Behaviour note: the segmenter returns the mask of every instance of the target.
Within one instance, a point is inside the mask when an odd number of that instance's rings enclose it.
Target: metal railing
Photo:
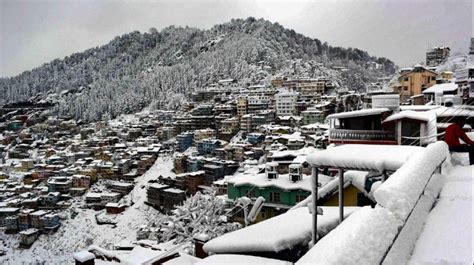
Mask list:
[[[330,140],[396,140],[395,133],[390,131],[374,130],[358,130],[336,129],[330,129]]]

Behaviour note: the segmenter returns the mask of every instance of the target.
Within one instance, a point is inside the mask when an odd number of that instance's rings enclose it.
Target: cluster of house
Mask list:
[[[22,235],[20,245],[28,248],[39,234],[57,230],[60,224],[60,216],[74,201],[91,208],[100,209],[106,208],[108,213],[118,213],[125,210],[126,204],[120,203],[120,199],[134,188],[134,179],[147,171],[155,162],[160,152],[166,152],[162,146],[158,129],[167,118],[167,113],[160,113],[133,117],[133,121],[125,120],[108,123],[102,122],[86,125],[71,120],[55,119],[36,120],[29,122],[29,115],[17,126],[12,126],[10,120],[16,121],[18,117],[7,113],[2,116],[8,126],[0,127],[0,151],[2,155],[0,159],[0,227],[5,227],[6,233],[14,233],[18,232]],[[105,187],[91,191],[91,185],[99,181],[106,183]],[[21,109],[17,112],[26,112]]]
[[[229,210],[226,221],[247,224],[246,212],[235,205],[243,199],[250,199],[250,206],[262,202],[254,219],[257,224],[222,237],[222,242],[233,242],[228,248],[225,244],[209,244],[206,251],[203,246],[210,238],[202,237],[194,238],[196,256],[203,258],[209,253],[228,254],[236,251],[240,254],[256,255],[238,248],[250,238],[234,236],[252,230],[254,234],[259,234],[258,227],[285,226],[289,231],[280,237],[287,237],[300,228],[309,226],[307,210],[288,211],[310,203],[311,194],[317,194],[317,205],[323,207],[326,214],[322,215],[322,235],[334,228],[345,216],[333,206],[344,204],[348,215],[363,206],[378,204],[372,192],[379,186],[404,162],[411,152],[420,151],[423,147],[442,139],[446,126],[455,120],[474,116],[471,93],[474,73],[470,68],[452,72],[436,72],[433,67],[445,62],[450,48],[442,47],[427,54],[427,67],[419,65],[409,69],[402,69],[396,85],[387,90],[380,89],[390,80],[382,79],[371,85],[366,94],[336,89],[332,82],[324,78],[317,79],[274,77],[270,86],[256,85],[244,89],[237,87],[232,79],[221,80],[218,86],[194,92],[193,101],[187,104],[182,112],[166,113],[166,123],[156,131],[163,145],[174,148],[173,169],[177,176],[158,177],[149,183],[147,190],[147,203],[167,213],[197,191],[213,188],[226,202]],[[258,244],[264,239],[255,237],[255,244],[246,249],[258,249],[256,256],[269,254],[282,260],[296,261],[304,252],[308,251],[306,242],[298,247],[279,250],[273,245]],[[346,149],[336,147],[338,163],[330,159],[325,161],[323,156],[317,156],[325,166],[321,167],[315,183],[314,168],[309,158],[320,152],[329,152],[335,146],[346,146]],[[377,162],[363,160],[367,152],[374,160],[389,160],[393,158],[376,155],[392,149],[396,151],[386,153],[401,158],[398,167],[379,170]],[[165,261],[173,258],[196,261],[196,257],[187,257],[176,252],[157,253],[153,260]],[[93,260],[97,251],[85,252],[89,260]],[[469,132],[474,124],[467,124],[463,129]],[[274,233],[270,228],[267,232],[279,238],[280,233]],[[352,167],[352,159],[358,160],[358,166]],[[362,157],[354,156],[359,151]],[[294,216],[287,220],[283,216]],[[326,94],[333,89],[331,96]],[[364,167],[366,162],[372,166]]]
[[[426,66],[418,64],[413,67],[406,68],[402,68],[399,75],[398,80],[393,86],[395,92],[399,93],[402,102],[413,105],[423,105],[427,104],[438,105],[452,105],[473,104],[474,92],[474,65],[468,60],[466,67],[458,67],[455,72],[449,71],[437,71],[437,67],[441,64],[447,61],[450,54],[450,47],[436,47],[426,53]],[[474,49],[471,40],[471,50]]]

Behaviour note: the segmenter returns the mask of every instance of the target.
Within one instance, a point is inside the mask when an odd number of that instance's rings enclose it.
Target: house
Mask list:
[[[309,107],[311,108],[308,108],[304,111],[301,112],[302,118],[302,124],[305,125],[323,122],[325,117],[323,112],[313,107]]]
[[[178,174],[186,172],[187,160],[187,155],[180,153],[175,153],[173,157],[173,164],[174,171],[177,175]]]
[[[205,171],[204,182],[205,183],[209,185],[213,183],[215,181],[222,178],[226,175],[225,173],[225,169],[224,165],[212,164],[206,164],[201,168]]]
[[[221,121],[219,130],[218,131],[218,138],[226,141],[230,141],[231,138],[239,131],[240,127],[240,122],[238,117],[230,117],[232,118],[228,118]]]
[[[71,187],[72,187],[72,179],[69,177],[65,177],[62,176],[58,177],[53,177],[49,178],[47,182],[49,192],[53,192],[67,193],[69,192]]]
[[[444,105],[448,103],[446,102],[451,102],[452,105],[462,105],[462,97],[458,96],[458,92],[459,86],[454,83],[445,83],[441,84],[437,84],[423,91],[424,98],[425,102],[433,102],[437,105]]]
[[[193,141],[193,145],[195,145],[202,140],[207,139],[211,139],[216,137],[216,132],[214,129],[206,128],[208,129],[195,130],[194,132]]]
[[[10,216],[14,216],[18,214],[19,212],[19,208],[9,207],[3,207],[5,208],[0,208],[0,226],[4,226],[5,224],[5,219]]]
[[[118,202],[122,196],[120,193],[114,192],[110,192],[108,193],[102,193],[100,194],[102,202],[103,206],[104,205],[110,202]]]
[[[246,139],[250,144],[255,145],[261,143],[265,140],[265,135],[260,133],[248,133],[246,137]]]
[[[109,182],[108,186],[111,191],[119,193],[123,195],[125,195],[129,193],[134,187],[134,185],[133,183],[121,182],[113,181],[115,182]]]
[[[161,191],[163,200],[162,198],[161,204],[165,212],[169,212],[173,209],[175,205],[179,205],[180,204],[186,199],[186,195],[185,191],[174,188],[166,188],[168,189],[164,189]]]
[[[387,108],[374,108],[370,109],[366,109],[354,111],[338,113],[329,115],[327,118],[330,122],[329,137],[329,143],[342,144],[397,144],[394,131],[385,130],[382,125],[383,120],[390,115],[391,111]]]
[[[207,155],[211,154],[218,148],[222,147],[222,146],[226,143],[222,141],[217,139],[204,139],[197,142],[197,150],[200,155]]]
[[[395,87],[395,91],[400,95],[401,101],[406,101],[412,96],[420,94],[426,89],[436,84],[437,73],[424,67],[420,65],[416,65],[412,68],[408,69],[404,71],[402,70],[400,75],[398,79],[399,84]]]
[[[175,178],[175,181],[183,183],[180,185],[182,189],[186,190],[188,194],[195,194],[198,190],[199,186],[204,184],[205,171],[204,170],[200,170],[198,171],[185,173],[176,175]]]
[[[296,105],[297,99],[299,94],[296,92],[282,91],[282,92],[275,94],[276,115],[279,116],[290,116],[296,114]]]
[[[187,149],[192,146],[193,142],[194,133],[192,132],[185,132],[176,136],[177,146],[178,151],[183,152]]]
[[[155,207],[160,207],[163,203],[162,189],[163,190],[169,188],[169,187],[170,186],[157,183],[152,183],[154,184],[150,184],[147,190],[147,203]]]
[[[47,194],[43,195],[40,196],[40,204],[43,206],[48,206],[50,207],[56,205],[60,198],[60,192],[48,192]]]
[[[39,235],[39,230],[35,228],[31,228],[20,232],[20,247],[24,248],[28,248],[35,242]]]
[[[15,233],[17,232],[19,227],[18,224],[18,216],[14,215],[12,215],[5,218],[5,233]]]
[[[58,214],[50,213],[43,215],[40,219],[42,223],[43,227],[43,231],[47,233],[55,232],[59,227],[61,224],[60,219]]]
[[[292,127],[299,127],[302,119],[302,117],[298,116],[279,116],[276,118],[276,122],[278,125]]]
[[[278,164],[270,161],[267,165],[264,173],[260,173],[256,168],[250,169],[245,172],[240,173],[226,180],[227,186],[227,195],[230,200],[236,200],[243,196],[248,197],[254,201],[260,196],[265,199],[262,209],[256,220],[258,222],[275,216],[285,212],[293,206],[307,198],[311,193],[311,177],[307,175],[303,175],[300,170],[301,175],[292,179],[289,174],[279,174],[276,168]],[[331,179],[329,177],[326,179],[320,178],[321,181],[327,182]],[[239,216],[237,216],[235,220],[239,220]]]
[[[253,131],[261,125],[265,124],[267,119],[263,116],[256,115],[252,114],[245,114],[247,115],[243,115],[240,119],[240,130],[247,132],[251,132]]]
[[[269,108],[271,104],[272,97],[268,95],[262,94],[258,95],[252,95],[247,97],[247,110],[245,114],[257,114],[261,111],[269,109]]]
[[[126,207],[126,205],[117,203],[108,203],[105,205],[106,211],[109,214],[117,214],[122,212],[125,211]]]
[[[472,103],[474,96],[474,66],[472,65],[462,69],[456,70],[455,74],[456,78],[455,84],[456,83],[459,87],[459,94],[462,98],[464,104],[472,104]]]
[[[40,210],[30,213],[31,227],[42,230],[44,226],[42,218],[42,217],[50,212],[43,210]]]
[[[25,230],[31,227],[31,218],[30,214],[35,211],[32,209],[22,209],[18,214],[18,227],[20,231]]]
[[[242,116],[248,114],[248,101],[246,97],[240,97],[237,101],[237,114],[238,116]]]

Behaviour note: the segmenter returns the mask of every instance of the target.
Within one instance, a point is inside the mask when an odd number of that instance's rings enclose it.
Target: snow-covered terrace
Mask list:
[[[384,171],[389,170],[397,170],[373,193],[377,204],[376,208],[365,207],[343,221],[343,204],[339,205],[341,224],[318,242],[317,229],[318,217],[315,213],[317,209],[317,203],[312,203],[313,221],[313,246],[296,264],[312,264],[316,261],[325,264],[346,264],[356,260],[362,264],[402,264],[407,263],[416,240],[416,236],[422,228],[422,224],[435,201],[442,186],[440,170],[448,155],[447,145],[443,142],[437,142],[425,148],[416,148],[405,146],[367,146],[354,153],[350,153],[350,147],[327,149],[328,157],[323,156],[325,151],[317,153],[309,157],[308,161],[313,167],[313,175],[317,181],[318,167],[335,167],[340,169],[339,202],[343,201],[342,193],[343,171],[346,168]],[[318,198],[317,189],[313,189],[313,198]]]

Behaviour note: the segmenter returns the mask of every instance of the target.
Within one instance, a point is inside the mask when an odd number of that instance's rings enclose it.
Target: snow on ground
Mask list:
[[[159,175],[167,176],[175,174],[171,172],[173,165],[171,157],[159,157],[153,166],[143,175],[137,178],[135,187],[130,193],[135,203],[124,212],[118,215],[115,219],[117,223],[115,227],[111,225],[97,225],[95,219],[95,214],[100,213],[91,209],[84,209],[76,208],[78,215],[73,219],[69,218],[63,221],[61,226],[55,234],[51,235],[41,235],[37,241],[32,245],[30,249],[22,249],[18,248],[18,244],[19,234],[7,235],[0,231],[0,238],[5,239],[6,246],[8,250],[5,256],[0,256],[0,264],[33,264],[37,263],[54,264],[67,264],[72,263],[74,253],[83,249],[92,244],[111,249],[114,244],[124,241],[136,241],[136,233],[139,228],[158,218],[159,212],[144,203],[146,199],[146,187],[149,180],[157,179]]]
[[[474,250],[472,241],[474,237],[473,235],[474,227],[472,216],[474,210],[472,193],[474,186],[473,175],[474,177],[474,166],[455,166],[446,173],[447,177],[447,181],[442,190],[438,201],[436,205],[430,213],[426,221],[425,226],[417,242],[409,264],[472,264],[474,260],[473,257]]]

